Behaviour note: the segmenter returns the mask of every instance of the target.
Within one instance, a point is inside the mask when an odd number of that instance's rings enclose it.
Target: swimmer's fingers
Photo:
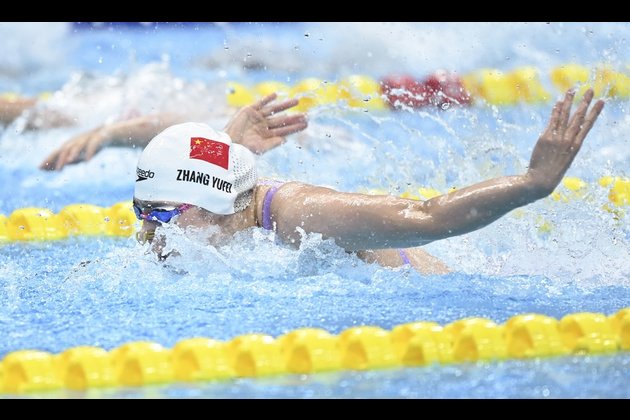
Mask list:
[[[571,142],[575,139],[581,128],[589,105],[593,97],[593,89],[588,89],[585,93],[583,98],[581,102],[576,111],[572,117],[567,129],[566,135],[567,139]]]
[[[286,141],[286,138],[282,136],[274,136],[276,137],[271,137],[266,139],[265,142],[265,150],[262,152],[265,152],[281,145]]]
[[[293,99],[288,99],[278,103],[270,104],[262,109],[261,111],[265,117],[276,114],[291,108],[295,107],[300,101],[296,98],[291,98]]]
[[[100,148],[100,146],[99,142],[91,141],[93,142],[88,143],[84,149],[83,150],[83,161],[88,161],[93,158],[93,157]]]
[[[277,98],[277,94],[275,92],[264,97],[251,105],[251,107],[255,109],[256,110],[261,110],[263,107]]]
[[[56,170],[60,170],[65,166],[72,163],[76,163],[85,160],[87,155],[86,152],[92,142],[100,143],[98,132],[89,132],[73,139],[72,139],[63,146],[58,159],[57,158]]]
[[[282,137],[304,130],[308,124],[306,120],[299,122],[281,127],[272,129],[270,131],[273,137],[277,136]]]
[[[595,103],[585,119],[582,125],[580,130],[575,139],[577,144],[579,148],[587,135],[594,124],[605,105],[604,101],[600,99]]]
[[[83,138],[79,141],[73,144],[69,147],[67,152],[64,156],[63,161],[58,161],[57,165],[61,170],[63,166],[71,163],[75,163],[81,161],[81,155],[85,150],[85,146],[89,139],[89,137]]]
[[[557,126],[559,122],[559,119],[563,101],[558,101],[553,107],[551,116],[548,125],[542,135],[544,137],[550,138],[554,135],[557,130]]]
[[[48,155],[39,166],[39,169],[43,170],[52,171],[56,169],[55,165],[60,151],[59,150],[55,150],[55,151]]]
[[[571,89],[566,92],[564,99],[563,99],[559,117],[558,118],[558,122],[556,128],[561,136],[562,136],[567,128],[568,123],[571,109],[575,95],[575,91]]]
[[[57,160],[55,164],[55,170],[61,170],[68,160],[68,156],[72,153],[72,149],[73,145],[67,145],[67,144],[62,146],[62,147],[59,151],[59,156],[58,154]]]
[[[295,124],[306,123],[306,116],[302,114],[296,114],[294,115],[284,115],[275,117],[271,117],[267,119],[267,125],[269,129],[277,128]]]
[[[85,148],[84,160],[87,161],[91,159],[96,153],[98,151],[102,148],[105,138],[101,134],[95,135],[91,137]]]
[[[87,156],[87,152],[91,146],[91,143],[97,140],[94,133],[87,133],[74,138],[65,143],[58,149],[49,155],[40,166],[41,169],[50,170],[60,170],[69,163],[73,163],[82,160],[81,155]],[[97,141],[96,148],[101,142]]]

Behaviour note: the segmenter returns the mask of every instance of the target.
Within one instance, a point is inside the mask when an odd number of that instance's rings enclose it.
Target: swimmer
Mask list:
[[[168,127],[184,121],[184,117],[177,114],[162,113],[149,116],[143,116],[108,124],[77,136],[47,157],[40,169],[59,170],[68,164],[91,159],[100,148],[109,146],[144,147],[150,140]],[[240,109],[228,123],[224,129],[232,143],[238,143],[256,154],[261,154],[282,144],[286,136],[304,130],[307,126],[306,116],[302,114],[286,115],[282,112],[298,105],[298,99],[291,99],[276,103],[277,95],[271,94],[255,103]],[[419,269],[427,270],[430,266],[433,273],[439,269],[440,274],[448,271],[446,265],[422,249],[404,251],[388,250],[365,252],[360,256],[367,261],[376,262],[388,266],[401,266],[401,252],[404,252],[404,263],[408,263]],[[142,175],[142,169],[138,168],[138,180]]]
[[[153,250],[161,260],[169,256],[163,253],[166,243],[158,228],[163,224],[172,222],[182,228],[195,227],[201,229],[211,226],[218,226],[223,236],[252,227],[259,227],[274,231],[278,239],[291,246],[298,247],[304,233],[320,233],[324,239],[332,238],[337,245],[367,261],[376,261],[386,266],[412,265],[423,273],[441,273],[449,270],[445,265],[415,248],[434,241],[471,232],[490,224],[512,210],[543,198],[552,193],[568,169],[604,106],[604,102],[598,99],[591,108],[593,90],[589,88],[572,116],[571,110],[575,94],[571,89],[553,108],[548,125],[535,144],[526,174],[494,178],[424,201],[408,199],[387,195],[370,195],[341,192],[328,188],[296,182],[274,182],[258,180],[254,153],[234,142],[229,132],[217,132],[205,124],[187,123],[171,126],[153,138],[142,152],[138,162],[133,204],[137,217],[144,222],[137,236],[141,242],[150,241]],[[258,103],[259,111],[264,110],[266,105]],[[217,240],[214,234],[208,242]]]

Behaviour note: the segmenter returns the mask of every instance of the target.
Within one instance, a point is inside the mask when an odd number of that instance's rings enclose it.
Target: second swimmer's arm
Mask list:
[[[297,99],[291,99],[276,103],[277,94],[271,94],[252,104],[239,109],[223,130],[229,134],[233,142],[241,144],[249,148],[252,152],[260,154],[281,144],[286,136],[305,129],[307,125],[305,115],[301,114],[287,115],[282,112],[299,104]],[[173,125],[187,121],[185,116],[171,113],[160,113],[121,121],[101,127],[101,131],[106,143],[115,146],[145,147],[151,139],[165,129]]]
[[[158,114],[143,116],[104,125],[73,137],[45,158],[40,165],[40,169],[49,170],[61,170],[65,165],[91,159],[97,152],[108,145],[132,147],[143,147],[157,134],[169,126],[183,121],[183,117],[175,114]]]
[[[108,146],[145,147],[151,139],[169,126],[187,121],[184,115],[162,113],[139,117],[104,125],[74,137],[50,154],[40,165],[40,169],[51,170],[61,170],[65,165],[91,159],[102,148]],[[283,143],[286,136],[305,129],[307,125],[306,116],[302,114],[285,115],[284,111],[297,105],[297,99],[287,100],[275,103],[276,95],[272,94],[242,109],[230,120],[225,129],[235,143],[240,143],[255,153],[261,154]]]

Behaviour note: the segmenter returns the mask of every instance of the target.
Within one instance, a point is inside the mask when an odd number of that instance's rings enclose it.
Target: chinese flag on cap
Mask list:
[[[189,157],[192,159],[199,159],[221,167],[227,170],[229,162],[229,145],[221,142],[200,137],[192,137],[190,145],[190,153]]]

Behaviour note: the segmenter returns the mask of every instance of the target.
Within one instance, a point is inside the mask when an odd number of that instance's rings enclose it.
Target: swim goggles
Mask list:
[[[189,204],[183,204],[171,210],[162,209],[158,208],[154,209],[147,213],[144,213],[140,207],[133,203],[133,207],[136,217],[140,220],[146,220],[161,223],[168,223],[174,217],[181,214],[188,209],[193,206]]]

